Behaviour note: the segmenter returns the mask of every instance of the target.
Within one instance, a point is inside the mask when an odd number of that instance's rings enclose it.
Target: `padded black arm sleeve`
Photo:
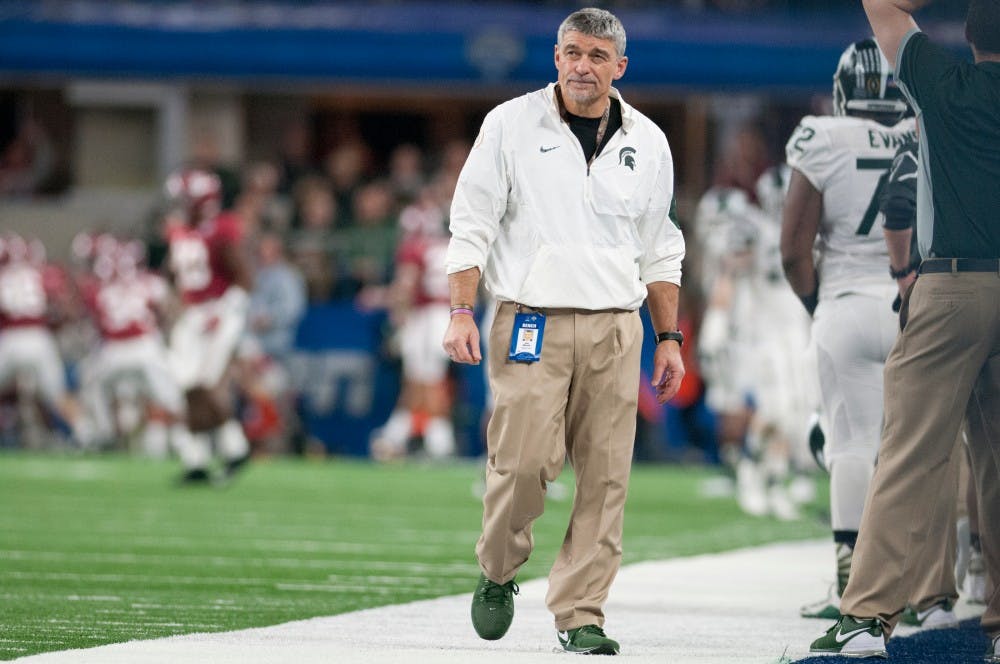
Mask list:
[[[880,202],[880,209],[885,216],[884,227],[890,230],[905,230],[914,226],[916,215],[917,149],[917,142],[909,141],[899,148],[894,158],[889,179]]]

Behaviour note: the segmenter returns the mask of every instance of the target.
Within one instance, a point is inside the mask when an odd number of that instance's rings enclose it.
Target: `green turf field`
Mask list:
[[[0,660],[29,654],[190,632],[230,630],[472,591],[479,572],[472,553],[480,522],[480,504],[472,489],[482,472],[477,464],[446,466],[412,465],[377,466],[361,462],[278,460],[256,463],[227,487],[178,488],[173,483],[179,469],[175,464],[118,457],[48,456],[0,453]],[[785,539],[825,536],[824,505],[814,505],[809,518],[793,524],[742,516],[732,499],[699,498],[698,484],[714,474],[710,469],[648,465],[634,470],[625,522],[625,563],[710,552]],[[544,576],[560,544],[570,503],[551,501],[535,528],[536,551],[519,578]],[[559,482],[572,482],[568,471]]]

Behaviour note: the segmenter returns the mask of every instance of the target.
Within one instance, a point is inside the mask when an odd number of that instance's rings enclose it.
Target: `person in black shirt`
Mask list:
[[[1000,447],[989,445],[1000,436],[1000,186],[1000,0],[970,0],[965,32],[976,62],[964,62],[920,32],[911,14],[926,0],[864,0],[864,6],[882,51],[893,64],[900,86],[918,115],[919,141],[916,232],[922,262],[907,301],[908,317],[888,359],[884,376],[884,425],[878,461],[860,530],[849,582],[841,601],[842,618],[811,646],[813,652],[864,657],[885,657],[885,640],[901,616],[924,551],[943,537],[937,511],[948,507],[937,495],[955,455],[962,451],[956,443],[967,405],[981,434],[970,439],[971,464],[980,495],[982,547],[988,569],[1000,569]],[[981,625],[991,640],[987,661],[1000,661],[1000,593],[991,594]]]

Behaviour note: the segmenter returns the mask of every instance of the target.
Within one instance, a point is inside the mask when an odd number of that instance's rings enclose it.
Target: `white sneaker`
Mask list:
[[[373,432],[369,447],[369,452],[373,460],[380,462],[385,462],[400,459],[406,455],[406,448],[405,444],[401,445],[396,441],[384,436],[381,429],[378,429]]]
[[[971,552],[968,568],[965,578],[965,582],[962,588],[968,602],[974,604],[986,604],[987,581],[982,553],[977,551],[973,548]]]
[[[940,603],[932,606],[922,611],[916,611],[907,607],[900,621],[906,624],[919,626],[925,629],[945,629],[957,627],[959,623],[957,616],[951,608],[945,604]]]
[[[1000,636],[998,636],[993,638],[985,654],[984,660],[987,662],[1000,662]]]
[[[546,482],[546,492],[545,497],[550,500],[557,502],[562,502],[571,497],[569,489],[564,485],[557,482]]]
[[[840,608],[840,598],[836,592],[836,584],[831,584],[826,597],[822,599],[801,607],[799,613],[802,618],[811,618],[829,620],[839,620],[841,617]]]
[[[958,627],[959,621],[953,610],[941,605],[936,605],[923,612],[918,612],[917,616],[921,621],[922,626],[926,629],[942,629]]]
[[[796,475],[791,482],[788,488],[789,497],[797,504],[801,505],[813,502],[816,498],[817,494],[816,482],[813,478],[802,475]]]
[[[767,495],[768,507],[771,514],[776,518],[782,521],[795,521],[801,518],[799,510],[791,499],[783,486],[779,484],[774,484],[768,490]]]
[[[814,655],[829,655],[862,658],[887,658],[886,641],[883,628],[877,619],[855,619],[850,616],[842,616],[840,620],[829,629],[826,634],[813,642],[810,648],[810,653]]]
[[[963,587],[968,569],[972,550],[971,543],[969,521],[967,517],[963,517],[956,522],[956,554],[955,571],[956,587],[960,589]]]
[[[741,459],[737,467],[737,500],[740,507],[745,513],[754,516],[766,516],[769,511],[768,499],[762,476],[753,461],[749,459]]]

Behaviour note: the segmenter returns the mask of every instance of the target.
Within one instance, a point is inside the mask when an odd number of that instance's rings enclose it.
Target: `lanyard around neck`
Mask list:
[[[587,161],[588,168],[591,166],[599,151],[609,123],[610,113],[610,98],[602,114],[597,131],[594,151]],[[555,86],[555,93],[560,115],[563,121],[567,121],[567,117],[568,112],[565,106],[559,85]]]

